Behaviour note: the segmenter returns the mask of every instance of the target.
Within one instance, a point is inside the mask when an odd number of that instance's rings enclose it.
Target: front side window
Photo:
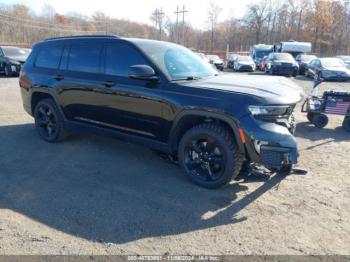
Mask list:
[[[46,46],[45,46],[40,49],[35,62],[35,66],[38,67],[52,69],[57,69],[61,58],[62,53],[63,45],[48,45]]]
[[[115,44],[106,44],[105,67],[105,73],[110,75],[123,76],[127,77],[130,66],[137,65],[142,65],[147,64],[145,60],[139,52],[133,48],[129,46],[123,44],[119,44],[115,43]]]
[[[184,47],[175,44],[162,42],[148,41],[144,41],[140,40],[135,42],[138,46],[171,80],[177,80],[185,78],[193,78],[191,77],[199,78],[217,75],[217,71],[213,69],[211,65],[200,58],[190,50]]]
[[[68,69],[74,71],[92,73],[99,73],[100,55],[102,47],[101,45],[91,44],[73,44],[71,47],[69,56],[68,65]]]

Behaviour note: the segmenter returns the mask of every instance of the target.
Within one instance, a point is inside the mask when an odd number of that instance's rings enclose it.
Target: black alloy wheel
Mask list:
[[[54,101],[50,99],[44,99],[39,101],[35,108],[34,113],[35,122],[36,128],[41,138],[49,142],[56,142],[62,140],[65,136],[65,130],[63,125],[63,121],[59,111]]]
[[[212,124],[203,124],[194,127],[188,131],[183,137],[180,142],[178,153],[179,155],[179,161],[181,165],[185,170],[190,179],[197,184],[209,188],[217,188],[227,183],[238,175],[242,165],[243,159],[242,155],[239,153],[232,136],[226,129],[218,125]]]
[[[206,136],[201,136],[203,137],[198,137],[194,140],[188,142],[186,146],[185,153],[185,164],[188,171],[192,174],[205,181],[216,181],[221,177],[225,170],[225,165],[226,157],[223,152],[223,151],[213,138]]]

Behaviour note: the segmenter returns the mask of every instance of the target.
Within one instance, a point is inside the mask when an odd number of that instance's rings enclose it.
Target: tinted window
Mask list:
[[[101,47],[100,45],[92,44],[73,44],[71,47],[69,56],[68,69],[74,71],[93,73],[98,73],[99,71]]]
[[[37,57],[35,62],[35,66],[44,68],[57,69],[60,61],[63,46],[59,45],[47,45],[49,46],[42,47]]]
[[[119,44],[115,43],[116,44],[110,44],[106,45],[106,51],[105,68],[106,74],[112,75],[123,76],[128,76],[129,67],[135,65],[147,64],[139,52],[133,48],[123,44]]]

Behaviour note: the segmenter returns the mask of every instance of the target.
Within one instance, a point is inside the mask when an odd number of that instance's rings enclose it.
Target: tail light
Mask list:
[[[19,84],[21,88],[28,90],[30,87],[30,82],[29,82],[26,74],[24,70],[22,68],[19,75]]]

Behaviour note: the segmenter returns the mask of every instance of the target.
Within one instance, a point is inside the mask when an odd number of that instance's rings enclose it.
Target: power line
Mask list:
[[[49,27],[34,25],[26,24],[22,24],[18,22],[12,21],[10,21],[0,20],[0,23],[4,23],[10,25],[16,26],[20,25],[24,27],[31,28],[43,29],[48,30],[60,32],[68,32],[73,33],[71,32],[82,33],[104,33],[104,31],[92,31],[82,30],[70,29],[72,30],[67,29],[63,29],[55,27]]]
[[[56,24],[39,21],[26,19],[23,19],[11,16],[0,13],[0,17],[7,18],[18,21],[18,22],[25,23],[30,23],[40,25],[38,26],[44,25],[53,26],[53,27],[58,25]],[[91,24],[99,24],[106,23],[103,21],[83,21],[84,23]],[[76,27],[72,25],[68,25],[70,26],[66,26],[64,27],[68,29],[70,28],[74,29]],[[97,27],[104,27],[104,25],[100,25]],[[65,19],[71,20],[71,18],[64,17],[67,18]]]

